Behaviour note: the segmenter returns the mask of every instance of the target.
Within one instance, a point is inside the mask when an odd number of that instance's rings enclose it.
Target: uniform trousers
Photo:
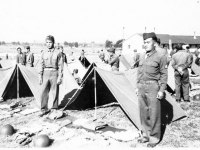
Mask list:
[[[160,87],[157,81],[152,81],[154,82],[146,83],[140,82],[138,88],[138,96],[140,112],[140,116],[141,124],[143,135],[144,138],[149,139],[149,143],[153,143],[155,144],[159,143],[161,136],[161,107],[160,100],[157,99],[157,95],[159,91]]]
[[[33,64],[31,63],[26,63],[26,66],[31,67],[33,67]]]
[[[175,75],[174,73],[175,79],[175,84],[176,94],[176,98],[177,100],[181,100],[181,89],[182,91],[184,100],[189,100],[189,85],[190,87],[189,80],[189,74],[188,69],[183,70],[184,72],[183,76],[182,74],[181,76],[178,71],[175,71]]]
[[[47,110],[48,108],[48,102],[50,102],[49,99],[52,100],[53,105],[49,108],[53,109],[57,109],[58,107],[58,83],[57,85],[58,71],[56,70],[44,70],[43,77],[43,82],[41,86],[41,92],[40,96],[41,102],[41,109],[43,109]],[[49,95],[50,91],[52,93],[51,96],[53,97],[48,97],[51,95]]]

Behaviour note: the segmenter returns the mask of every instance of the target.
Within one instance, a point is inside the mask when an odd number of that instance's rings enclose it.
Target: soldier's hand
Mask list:
[[[57,84],[60,85],[62,81],[62,79],[59,75],[57,79]]]
[[[41,76],[39,76],[39,84],[41,85],[43,82],[43,77]]]
[[[159,91],[157,95],[158,100],[159,99],[163,99],[164,95],[164,93],[160,91]]]
[[[138,97],[138,89],[135,89],[135,92]]]

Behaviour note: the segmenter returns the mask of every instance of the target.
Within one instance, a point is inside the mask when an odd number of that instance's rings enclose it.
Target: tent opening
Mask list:
[[[17,67],[16,67],[11,77],[7,87],[6,86],[6,91],[4,97],[4,99],[10,99],[17,98]],[[19,72],[19,95],[20,99],[22,97],[29,97],[33,96],[33,94],[30,89],[21,72],[19,68],[18,74]]]

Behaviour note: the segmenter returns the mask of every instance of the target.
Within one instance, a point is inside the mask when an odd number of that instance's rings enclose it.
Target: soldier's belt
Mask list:
[[[45,68],[43,69],[47,71],[47,70],[50,71],[54,71],[58,69],[52,68]]]
[[[142,80],[138,83],[144,84],[148,84],[157,83],[159,82],[155,80],[151,80],[145,81]]]

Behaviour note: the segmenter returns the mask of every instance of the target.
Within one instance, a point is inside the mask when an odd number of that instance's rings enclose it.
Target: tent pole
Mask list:
[[[94,68],[94,88],[95,102],[95,120],[97,118],[96,115],[97,111],[96,113],[97,109],[97,96],[96,83],[96,70]]]
[[[17,64],[17,101],[18,103],[19,95],[19,68]]]

